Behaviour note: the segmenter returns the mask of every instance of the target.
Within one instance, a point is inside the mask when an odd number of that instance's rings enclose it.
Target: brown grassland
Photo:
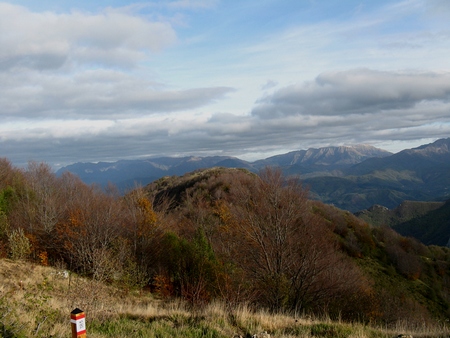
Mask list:
[[[64,270],[20,261],[0,259],[0,337],[69,337],[71,333],[70,320],[70,312],[77,307],[86,312],[87,335],[92,338],[113,337],[232,337],[239,335],[246,337],[263,332],[269,333],[271,337],[351,337],[355,338],[374,337],[396,337],[400,334],[408,334],[414,337],[447,337],[450,332],[445,325],[433,328],[417,326],[413,323],[401,322],[390,328],[346,322],[308,316],[278,313],[272,313],[262,310],[253,311],[248,306],[242,305],[231,307],[222,302],[214,302],[200,309],[192,309],[188,304],[176,299],[162,300],[147,292],[127,290],[127,292],[94,280],[83,278],[71,273],[67,276]]]

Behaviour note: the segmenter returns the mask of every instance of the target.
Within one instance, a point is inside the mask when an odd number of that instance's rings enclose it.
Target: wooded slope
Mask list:
[[[55,176],[45,164],[31,163],[26,170],[14,169],[6,159],[0,162],[0,254],[15,259],[28,259],[44,265],[59,265],[97,280],[105,281],[122,287],[147,289],[163,297],[181,297],[195,307],[201,307],[217,299],[224,300],[230,305],[244,303],[256,308],[329,315],[346,319],[391,324],[400,319],[432,323],[449,315],[450,287],[450,251],[442,247],[427,247],[412,239],[403,237],[386,227],[373,228],[348,212],[308,199],[308,191],[296,180],[287,180],[279,170],[266,169],[258,176],[245,170],[216,168],[194,172],[186,175],[163,178],[144,188],[137,188],[122,197],[111,186],[106,192],[94,186],[88,186],[72,175]]]

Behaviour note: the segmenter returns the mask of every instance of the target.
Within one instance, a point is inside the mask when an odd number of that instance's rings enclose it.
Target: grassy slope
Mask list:
[[[70,311],[77,307],[81,308],[85,311],[88,334],[90,338],[113,337],[232,337],[236,334],[244,336],[266,331],[273,337],[392,337],[400,333],[408,333],[418,337],[438,337],[448,333],[438,329],[408,329],[403,323],[393,330],[389,330],[357,324],[351,324],[310,318],[294,317],[281,314],[269,314],[263,311],[254,313],[244,306],[234,308],[219,304],[212,304],[201,310],[189,311],[182,303],[174,301],[166,302],[153,298],[151,294],[142,294],[120,290],[95,281],[91,281],[72,275],[68,278],[61,277],[57,269],[2,259],[0,263],[0,337],[70,337]]]

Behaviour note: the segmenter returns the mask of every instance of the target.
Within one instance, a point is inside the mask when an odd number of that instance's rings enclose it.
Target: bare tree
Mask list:
[[[9,186],[13,186],[20,182],[22,178],[22,171],[18,169],[13,167],[10,161],[5,158],[0,158],[0,190],[1,190]]]
[[[343,257],[339,253],[331,232],[327,228],[320,217],[314,215],[311,210],[311,205],[308,200],[308,193],[296,179],[285,179],[280,170],[268,168],[261,172],[259,180],[252,177],[232,186],[229,208],[234,218],[230,223],[233,230],[228,232],[238,244],[231,252],[231,256],[247,273],[254,282],[254,286],[260,290],[260,298],[265,300],[267,306],[273,309],[288,308],[295,310],[326,299],[340,292],[345,285],[350,285],[355,278],[348,274],[349,270]]]

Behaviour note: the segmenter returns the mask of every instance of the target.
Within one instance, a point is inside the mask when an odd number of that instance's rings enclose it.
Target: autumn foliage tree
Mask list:
[[[162,218],[161,214],[154,209],[153,202],[153,198],[146,193],[142,187],[137,187],[125,195],[121,200],[122,209],[121,216],[123,221],[120,233],[120,238],[122,251],[121,254],[123,263],[124,276],[128,276],[129,282],[133,279],[138,280],[138,285],[148,285],[152,277],[156,275],[157,258],[161,249],[161,239],[163,232],[161,228]]]
[[[111,274],[114,268],[114,263],[109,267],[105,267],[106,263],[110,263],[111,259],[103,261],[110,256],[110,248],[115,239],[119,236],[122,223],[121,214],[121,210],[119,202],[113,197],[105,195],[101,190],[95,187],[88,187],[80,192],[79,198],[75,200],[68,206],[66,216],[62,223],[59,224],[58,233],[60,242],[65,250],[65,254],[69,254],[72,266],[86,273],[99,277]]]

